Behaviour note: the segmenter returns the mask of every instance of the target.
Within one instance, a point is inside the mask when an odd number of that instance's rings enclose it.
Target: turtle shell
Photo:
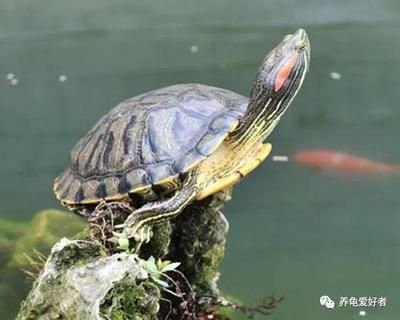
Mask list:
[[[55,180],[54,191],[58,199],[67,205],[91,203],[97,203],[103,200],[120,199],[130,193],[139,192],[149,186],[160,183],[165,179],[187,172],[214,151],[237,125],[240,118],[247,109],[248,99],[231,91],[199,84],[184,84],[163,88],[134,97],[119,104],[100,120],[76,145],[70,153],[70,166]]]

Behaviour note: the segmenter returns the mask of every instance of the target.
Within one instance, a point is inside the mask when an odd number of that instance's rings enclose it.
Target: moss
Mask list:
[[[73,240],[85,240],[89,241],[94,240],[94,238],[91,233],[89,226],[85,226],[82,230],[79,231],[70,238]]]
[[[35,275],[41,266],[32,266],[27,256],[32,258],[41,264],[37,256],[36,250],[48,254],[52,245],[62,236],[73,234],[85,224],[78,217],[66,212],[55,210],[46,210],[36,214],[31,221],[12,221],[5,219],[0,219],[0,283],[2,284],[0,288],[0,310],[3,310],[3,314],[4,318],[14,318],[19,307],[15,303],[15,301],[21,301],[26,294],[31,283],[21,269],[30,271]]]
[[[94,240],[89,227],[83,228],[81,223],[73,232],[80,230],[74,237],[73,241],[63,239],[54,246],[44,270],[23,305],[18,319],[92,319],[95,314],[106,320],[152,320],[165,317],[172,310],[177,317],[182,318],[190,313],[198,315],[200,320],[203,316],[216,315],[212,305],[212,298],[218,295],[217,281],[219,273],[218,268],[223,258],[227,231],[227,222],[218,209],[224,201],[217,198],[218,202],[206,203],[197,203],[190,206],[176,219],[154,226],[152,240],[141,248],[140,257],[146,259],[150,256],[181,263],[178,269],[181,273],[168,274],[175,282],[177,292],[184,292],[186,301],[184,305],[181,298],[168,294],[161,298],[160,288],[148,279],[149,275],[143,268],[137,256],[129,253],[108,251],[103,245]],[[34,246],[27,245],[37,239],[36,233],[41,234],[40,241],[48,243],[55,238],[54,230],[45,226],[57,226],[49,220],[50,213],[46,213],[34,223],[37,233],[33,228],[19,245],[21,249],[33,251]],[[230,314],[228,309],[214,319],[229,319],[225,314]],[[160,311],[160,300],[166,300],[170,303],[163,303]],[[76,217],[62,213],[63,216]],[[185,284],[187,279],[191,285]],[[98,286],[99,278],[102,284]],[[69,223],[63,221],[64,226]]]
[[[198,204],[198,205],[189,206],[176,220],[174,224],[174,230],[170,253],[168,259],[172,261],[178,261],[182,263],[180,270],[182,271],[199,294],[205,293],[210,294],[218,294],[216,283],[219,274],[218,269],[224,255],[227,227],[226,220],[218,210],[212,207]]]
[[[169,247],[171,239],[172,227],[170,222],[168,221],[161,223],[153,226],[153,235],[150,242],[148,244],[142,245],[141,251],[140,253],[140,257],[146,260],[151,256],[155,257],[156,259],[164,257],[168,252]]]
[[[100,313],[105,319],[126,320],[140,320],[138,319],[148,320],[155,319],[159,309],[158,299],[160,295],[159,289],[149,281],[144,281],[137,285],[131,276],[127,276],[112,289],[108,293],[100,307]]]
[[[198,271],[196,277],[196,282],[197,286],[204,288],[214,282],[218,272],[218,268],[223,259],[225,250],[224,246],[215,246],[204,252],[201,257],[199,262],[202,267]]]
[[[14,249],[18,238],[20,238],[25,233],[28,228],[28,223],[24,222],[12,221],[4,219],[0,219],[0,268],[7,264]]]
[[[69,285],[63,281],[62,277],[54,276],[43,282],[35,282],[32,290],[25,301],[21,304],[21,308],[16,319],[19,320],[35,320],[39,319],[44,320],[75,319],[83,319],[83,315],[86,319],[90,319],[89,314],[85,308],[84,303],[77,299],[78,293]],[[65,306],[63,308],[59,306]]]
[[[9,263],[9,267],[28,269],[30,268],[30,263],[27,256],[35,256],[35,250],[45,255],[49,254],[51,248],[60,238],[72,236],[86,225],[83,219],[70,213],[53,209],[49,209],[37,213],[27,227],[24,235],[17,240]]]
[[[57,254],[54,258],[54,265],[56,269],[60,270],[65,269],[65,270],[73,266],[82,266],[87,264],[101,257],[106,257],[108,254],[107,250],[98,242],[89,241],[81,240],[72,241],[72,242]],[[84,250],[81,248],[84,247]]]
[[[136,255],[122,253],[108,256],[106,251],[100,243],[81,240],[70,241],[63,237],[53,248],[43,271],[35,282],[31,291],[22,305],[17,320],[40,319],[46,320],[65,319],[99,319],[99,307],[101,305],[102,319],[140,319],[153,320],[158,310],[159,291],[155,286],[147,282],[147,274],[142,268]]]

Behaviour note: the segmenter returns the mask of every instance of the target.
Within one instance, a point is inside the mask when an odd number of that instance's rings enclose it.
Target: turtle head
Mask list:
[[[284,105],[286,101],[290,101],[291,98],[295,96],[299,89],[309,68],[310,56],[310,44],[305,30],[299,29],[293,34],[287,34],[284,38],[265,58],[259,70],[252,93],[252,99],[254,93],[259,94],[263,94],[267,99],[272,98]]]
[[[263,140],[267,137],[278,122],[280,118],[298,92],[303,82],[309,67],[310,59],[310,44],[306,33],[303,29],[299,29],[294,34],[286,35],[282,41],[265,57],[260,67],[251,92],[250,97],[249,105],[246,113],[239,128],[242,134],[247,134],[251,132],[254,140],[254,135]],[[247,130],[250,126],[255,130]]]

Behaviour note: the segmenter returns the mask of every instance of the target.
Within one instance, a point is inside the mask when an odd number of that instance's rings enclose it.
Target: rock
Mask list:
[[[91,232],[88,227],[76,235],[73,240],[62,239],[53,248],[44,268],[35,282],[31,291],[21,307],[17,320],[38,319],[44,320],[61,319],[103,319],[124,320],[180,319],[229,319],[225,316],[218,315],[219,305],[214,303],[218,300],[219,291],[217,285],[219,265],[223,257],[228,227],[227,221],[219,210],[226,197],[214,201],[197,203],[186,208],[178,218],[153,226],[153,237],[149,243],[142,246],[138,254],[128,253],[131,248],[135,248],[135,243],[130,243],[119,250],[126,250],[121,254],[113,243],[100,238],[96,240],[96,232]],[[162,273],[164,263],[176,266]],[[26,250],[28,242],[21,246]],[[150,256],[153,264],[149,267]],[[146,263],[142,261],[149,259]]]
[[[148,279],[148,275],[141,265],[137,256],[133,254],[119,253],[108,256],[104,247],[98,242],[78,240],[68,240],[64,237],[53,248],[44,269],[34,284],[32,289],[27,298],[23,303],[20,312],[17,317],[18,320],[39,319],[43,320],[64,319],[83,319],[88,320],[111,319],[115,320],[136,319],[150,320],[155,319],[159,308],[158,300],[160,293],[158,288]]]
[[[219,277],[219,273],[218,268],[224,256],[226,239],[229,226],[227,221],[223,214],[217,209],[212,207],[200,205],[194,205],[185,209],[183,213],[174,221],[174,229],[172,237],[168,259],[172,261],[178,261],[182,263],[181,269],[196,291],[198,295],[207,294],[211,294],[218,295],[217,281]]]
[[[85,224],[79,217],[67,212],[55,210],[47,210],[37,213],[31,221],[14,221],[0,218],[0,310],[2,310],[1,319],[14,319],[19,307],[15,302],[20,301],[25,297],[31,285],[31,283],[21,269],[37,272],[27,257],[30,256],[33,260],[37,260],[37,250],[47,255],[54,243],[65,235],[69,236],[82,229]],[[35,267],[41,268],[40,263]]]

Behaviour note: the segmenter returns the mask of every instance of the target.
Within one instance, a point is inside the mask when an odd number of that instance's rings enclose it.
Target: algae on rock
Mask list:
[[[14,318],[20,307],[14,301],[21,301],[29,290],[31,283],[21,269],[36,272],[32,266],[31,261],[28,257],[32,257],[36,261],[36,250],[46,255],[49,253],[53,244],[64,236],[70,236],[82,229],[85,224],[82,218],[65,211],[53,210],[49,209],[36,213],[31,221],[14,221],[6,219],[0,219],[0,310],[2,310],[2,318]]]
[[[120,253],[109,256],[103,246],[99,243],[91,241],[75,240],[71,241],[64,238],[57,243],[53,248],[44,269],[34,284],[33,288],[27,298],[23,303],[20,312],[17,317],[18,320],[39,319],[45,320],[66,319],[146,319],[150,320],[155,319],[158,311],[158,301],[159,291],[148,279],[147,273],[142,267],[137,256],[132,254]]]
[[[7,219],[0,219],[0,269],[8,262],[11,255],[15,247],[17,240],[22,236],[23,236],[28,228],[28,223],[24,222],[5,220]]]
[[[210,294],[213,295],[218,295],[217,281],[219,277],[219,273],[218,268],[224,256],[226,238],[228,230],[228,222],[222,213],[218,210],[212,207],[199,204],[188,207],[174,222],[174,230],[172,236],[169,254],[167,256],[170,261],[179,261],[182,265],[181,270],[185,275],[198,295]]]
[[[127,252],[119,253],[114,249],[106,248],[104,240],[100,242],[93,240],[93,234],[87,230],[81,232],[72,240],[62,239],[53,248],[51,254],[28,296],[22,305],[17,320],[38,319],[49,320],[62,318],[77,319],[116,319],[149,320],[171,316],[169,319],[208,319],[210,315],[215,319],[222,319],[217,313],[218,306],[210,305],[218,296],[217,280],[219,275],[218,268],[224,254],[228,223],[220,211],[221,201],[214,202],[204,201],[189,206],[176,218],[153,227],[153,236],[150,243],[143,245],[137,255]],[[178,271],[163,276],[168,283],[169,288],[156,283],[140,261],[149,257],[180,263]]]
[[[33,256],[35,251],[36,251],[46,255],[50,252],[52,246],[62,237],[71,237],[85,227],[85,223],[83,219],[75,215],[68,212],[53,209],[49,209],[37,213],[29,224],[27,230],[15,243],[14,249],[9,262],[9,267],[18,268],[29,269],[30,265],[30,262],[27,256]]]

